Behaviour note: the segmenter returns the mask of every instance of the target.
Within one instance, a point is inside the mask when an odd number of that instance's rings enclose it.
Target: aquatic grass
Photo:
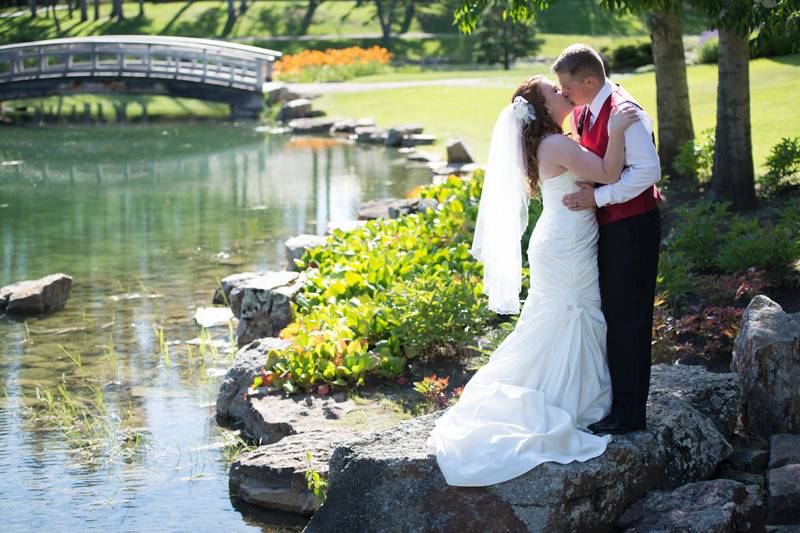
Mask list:
[[[107,343],[103,347],[105,355],[105,358],[109,363],[115,375],[118,371],[118,360],[114,345],[113,338],[110,334]]]
[[[25,343],[32,344],[33,344],[31,334],[30,328],[29,328],[27,319],[23,321],[23,323],[25,334]]]
[[[83,375],[83,364],[82,359],[80,353],[74,354],[74,355],[62,345],[57,345],[62,352],[67,355],[67,356],[72,362],[81,375]]]
[[[159,354],[163,356],[165,364],[168,368],[171,366],[170,352],[168,344],[166,340],[165,333],[163,325],[159,325],[153,324],[153,331],[158,341],[159,349]]]
[[[216,276],[217,285],[219,289],[222,296],[223,302],[225,306],[230,307],[230,304],[228,296],[224,291],[221,279],[219,276]]]
[[[230,464],[238,460],[242,454],[249,453],[255,450],[259,445],[242,437],[240,431],[228,431],[221,429],[223,444],[222,450],[223,458],[226,464]]]

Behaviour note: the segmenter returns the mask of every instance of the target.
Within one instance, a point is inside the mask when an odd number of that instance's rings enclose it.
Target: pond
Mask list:
[[[360,146],[337,140],[260,133],[253,124],[228,123],[154,124],[46,127],[3,127],[0,136],[0,286],[61,271],[73,277],[73,290],[64,310],[48,316],[23,320],[5,316],[0,320],[0,472],[4,485],[0,506],[0,530],[160,530],[281,531],[282,517],[257,516],[231,499],[227,484],[234,434],[217,426],[214,407],[220,379],[233,358],[231,332],[227,327],[202,330],[193,320],[196,308],[209,305],[219,278],[240,271],[285,268],[284,240],[299,233],[324,233],[328,222],[354,219],[360,202],[374,198],[397,197],[430,180],[429,170],[406,168],[404,157],[395,150]]]

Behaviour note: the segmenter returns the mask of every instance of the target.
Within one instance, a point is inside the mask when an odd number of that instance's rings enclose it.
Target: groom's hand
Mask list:
[[[566,195],[561,199],[564,206],[573,211],[578,211],[588,209],[595,208],[596,204],[594,194],[594,186],[592,183],[582,182],[576,182],[581,189],[580,191]]]

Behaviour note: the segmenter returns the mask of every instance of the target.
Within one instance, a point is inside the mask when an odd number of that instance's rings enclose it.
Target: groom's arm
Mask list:
[[[594,190],[595,203],[598,207],[625,202],[637,196],[649,187],[660,180],[661,176],[660,162],[654,143],[652,142],[653,122],[647,113],[640,109],[639,112],[641,120],[628,127],[624,132],[625,144],[625,168],[617,182],[599,187]]]

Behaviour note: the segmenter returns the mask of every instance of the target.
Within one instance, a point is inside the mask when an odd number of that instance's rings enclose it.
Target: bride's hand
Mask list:
[[[638,111],[636,107],[630,105],[621,108],[619,107],[614,110],[609,119],[609,133],[611,137],[622,138],[626,129],[634,123],[639,121]]]

